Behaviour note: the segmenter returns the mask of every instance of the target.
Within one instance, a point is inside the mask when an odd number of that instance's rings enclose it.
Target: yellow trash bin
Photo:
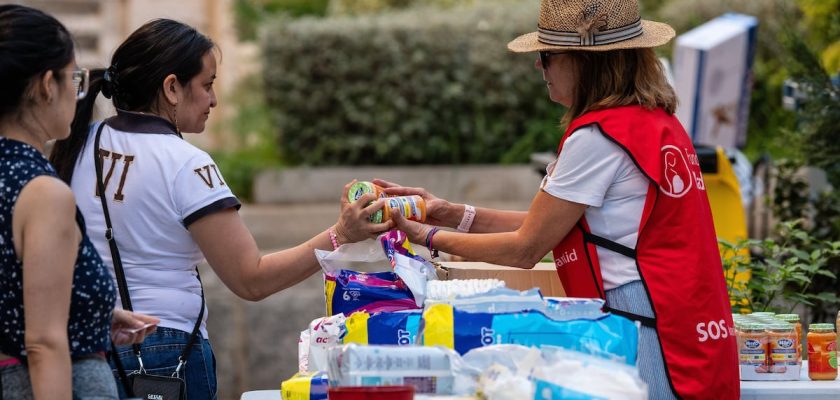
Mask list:
[[[723,148],[719,147],[714,148],[697,146],[697,152],[713,217],[715,230],[718,238],[734,244],[748,237],[746,214],[743,204],[738,180],[732,165]],[[726,271],[728,280],[734,278],[734,285],[745,285],[750,277],[749,271],[738,273],[734,271]],[[738,255],[745,257],[745,260],[749,260],[749,249],[743,249]]]

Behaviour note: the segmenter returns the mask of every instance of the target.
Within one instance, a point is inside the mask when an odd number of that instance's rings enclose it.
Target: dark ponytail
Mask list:
[[[55,168],[59,177],[69,185],[71,183],[73,172],[78,156],[85,145],[88,137],[89,126],[94,108],[94,104],[98,95],[102,91],[104,80],[105,69],[96,69],[90,71],[89,89],[85,98],[77,102],[75,117],[71,124],[71,132],[70,136],[63,140],[56,141],[50,156],[50,161]]]
[[[73,171],[77,159],[88,138],[92,113],[96,97],[100,92],[107,98],[111,99],[117,109],[139,112],[150,112],[155,108],[163,82],[172,73],[184,85],[201,72],[203,65],[202,58],[215,47],[211,40],[190,26],[177,21],[166,19],[157,19],[147,23],[132,33],[115,51],[108,69],[91,71],[90,89],[86,98],[78,103],[70,135],[67,139],[56,142],[50,160],[56,168],[60,177],[69,184],[72,179]]]

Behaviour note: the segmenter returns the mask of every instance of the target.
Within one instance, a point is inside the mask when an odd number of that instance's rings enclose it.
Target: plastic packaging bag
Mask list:
[[[446,281],[430,281],[427,285],[427,305],[437,303],[447,303],[452,304],[456,299],[467,298],[471,298],[482,295],[491,295],[488,293],[496,289],[505,287],[505,283],[497,279],[467,279],[463,280],[455,279]]]
[[[342,313],[347,316],[359,311],[366,311],[371,313],[381,311],[394,311],[419,308],[412,293],[406,284],[394,272],[386,272],[366,273],[347,270],[340,270],[335,275],[325,274],[325,292],[327,311],[328,316]]]
[[[535,391],[534,400],[576,399],[587,400],[599,400],[603,399],[616,400],[646,400],[648,395],[647,386],[640,378],[636,367],[626,365],[560,348],[543,347],[542,350],[546,363],[535,368],[532,373],[532,378],[535,384]]]
[[[327,351],[329,347],[335,346],[341,344],[346,332],[345,323],[345,318],[343,314],[339,314],[334,316],[315,319],[311,322],[308,330],[301,332],[299,343],[299,367],[301,372],[307,372],[322,371],[327,369]]]
[[[595,319],[603,317],[605,314],[602,310],[605,302],[601,299],[593,298],[550,297],[545,298],[545,313],[551,318],[555,320],[568,320],[584,318]]]
[[[445,304],[437,304],[424,311],[424,322],[423,343],[427,346],[439,345],[456,350],[461,355],[475,348],[496,344],[516,344],[531,346],[553,345],[620,361],[630,365],[636,365],[638,347],[638,327],[634,322],[619,316],[608,314],[596,319],[580,319],[564,321],[555,321],[539,311],[527,311],[497,314],[487,313],[471,313],[462,311]]]
[[[349,344],[339,347],[332,347],[329,352],[329,368],[330,386],[363,386],[408,385],[415,386],[416,393],[429,394],[453,394],[455,372],[460,362],[460,357],[452,351],[444,348],[436,347],[404,346],[363,346]]]
[[[383,236],[385,242],[369,241],[343,245],[333,252],[316,250],[316,256],[324,272],[327,315],[342,313],[349,315],[356,311],[381,312],[421,308],[425,296],[426,281],[436,278],[433,266],[412,252],[409,246],[398,245],[399,250],[393,249],[387,256],[388,249],[382,250],[386,242],[393,248],[394,243],[387,238],[398,234],[389,232]],[[367,273],[355,271],[349,268],[373,270],[390,270],[393,262],[393,271]]]
[[[458,381],[476,382],[475,387],[469,389],[471,393],[480,393],[488,400],[508,400],[531,399],[537,400],[568,399],[645,399],[647,394],[646,385],[641,381],[636,367],[553,346],[544,346],[538,348],[515,345],[493,345],[472,350],[462,356],[462,362],[469,368],[461,368],[466,373],[455,376]]]
[[[435,304],[448,304],[461,311],[476,313],[497,313],[516,312],[530,310],[541,311],[545,311],[545,303],[538,289],[535,288],[527,291],[519,291],[512,289],[502,287],[492,289],[484,293],[462,296],[455,296],[447,300],[435,302],[430,300],[426,302],[426,309]],[[461,282],[469,282],[469,279]],[[428,285],[432,287],[432,281]]]
[[[487,400],[515,400],[532,398],[534,386],[530,379],[531,372],[535,366],[539,365],[543,362],[540,350],[536,348],[517,345],[492,345],[471,350],[462,356],[462,361],[466,367],[461,369],[463,374],[456,376],[456,380],[464,389],[468,393],[480,392]],[[466,387],[468,382],[472,383],[472,387]]]
[[[296,374],[281,384],[281,396],[282,400],[327,400],[328,379],[326,372],[313,372],[311,373],[300,373]]]
[[[372,314],[361,312],[354,313],[346,320],[347,334],[342,341],[346,344],[353,343],[363,345],[395,345],[402,346],[416,344],[422,317],[422,312],[418,311],[387,312]]]
[[[299,372],[307,372],[309,363],[309,357],[310,335],[308,327],[307,329],[300,332],[298,344],[298,350],[299,354],[298,358],[299,364]]]

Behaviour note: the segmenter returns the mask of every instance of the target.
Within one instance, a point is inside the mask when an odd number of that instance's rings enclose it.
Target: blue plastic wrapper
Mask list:
[[[396,230],[391,230],[380,236],[379,240],[385,254],[390,263],[392,268],[395,267],[397,261],[395,255],[398,254],[414,259],[421,262],[426,263],[427,261],[414,252],[409,241],[407,240],[407,236],[402,231]]]
[[[357,311],[366,311],[370,313],[385,311],[396,311],[421,308],[417,305],[412,293],[403,281],[393,272],[366,273],[347,270],[341,270],[335,275],[325,274],[325,291],[327,311],[327,315],[334,315],[340,313],[348,316]]]
[[[281,383],[281,396],[282,400],[328,400],[328,377],[326,372],[315,372],[313,373],[300,373],[296,374],[288,380]]]
[[[556,346],[626,363],[630,365],[636,365],[638,349],[638,327],[633,321],[616,315],[608,314],[596,319],[580,319],[560,321],[553,320],[540,311],[526,311],[507,313],[472,313],[461,311],[445,304],[437,304],[424,311],[424,326],[423,341],[425,346],[440,345],[456,350],[461,355],[475,348],[496,344],[517,344],[532,347],[547,345]]]
[[[351,315],[346,322],[347,333],[343,339],[343,343],[355,343],[363,345],[394,345],[403,346],[417,343],[417,338],[423,314],[419,311],[391,312],[386,312],[371,314],[359,312]]]

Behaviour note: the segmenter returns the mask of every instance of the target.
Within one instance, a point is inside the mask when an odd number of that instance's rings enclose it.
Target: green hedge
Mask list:
[[[454,6],[475,4],[477,0],[330,0],[328,11],[330,15],[357,15],[375,13],[392,10],[402,9],[420,6],[429,6],[443,8],[454,7]]]
[[[506,44],[519,34],[534,30],[537,20],[538,2],[530,0],[513,4],[484,2],[481,6],[443,10],[425,9],[357,17],[306,18],[295,20],[281,19],[269,24],[262,37],[267,101],[278,128],[278,143],[286,161],[311,165],[383,165],[406,164],[524,162],[531,151],[554,150],[560,134],[556,125],[562,115],[561,107],[549,101],[541,73],[534,68],[534,55],[517,55],[507,51]]]

